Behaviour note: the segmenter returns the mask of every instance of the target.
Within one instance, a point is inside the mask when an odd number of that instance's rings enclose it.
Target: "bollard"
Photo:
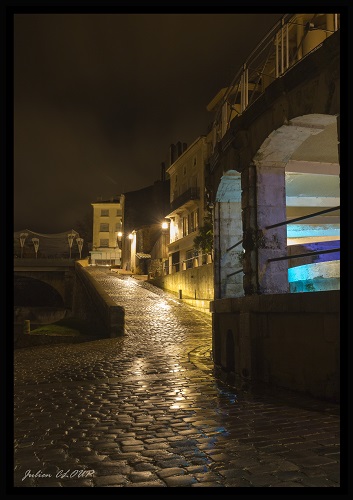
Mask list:
[[[179,290],[179,299],[182,299],[182,290]]]
[[[25,320],[24,323],[24,334],[30,334],[30,320]]]

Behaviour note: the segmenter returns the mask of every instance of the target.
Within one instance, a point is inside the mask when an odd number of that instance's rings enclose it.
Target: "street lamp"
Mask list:
[[[37,238],[32,238],[32,241],[34,246],[36,258],[37,260],[37,254],[39,246],[39,239]]]
[[[20,238],[21,254],[21,259],[23,256],[23,250],[26,238],[27,238],[28,234],[29,233],[22,233],[21,232],[19,240]]]
[[[83,241],[85,241],[81,238],[76,238],[76,240],[79,250],[80,258],[81,260],[81,254],[83,245]]]
[[[71,258],[71,252],[73,241],[75,237],[75,233],[72,233],[72,232],[67,235],[68,236],[69,252],[70,252],[69,255],[70,260]]]
[[[122,238],[123,234],[120,230],[117,234],[117,245],[120,250],[122,247]]]

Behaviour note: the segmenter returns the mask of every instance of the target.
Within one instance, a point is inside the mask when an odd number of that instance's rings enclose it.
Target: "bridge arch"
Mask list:
[[[25,306],[30,307],[46,307],[65,308],[64,302],[64,298],[53,285],[42,279],[38,279],[34,277],[24,275],[24,273],[19,273],[14,275],[14,307],[21,307]]]
[[[61,300],[64,304],[65,308],[71,309],[72,305],[72,296],[74,281],[75,281],[73,269],[69,268],[69,269],[60,268],[52,270],[47,267],[41,269],[36,266],[26,270],[24,266],[18,265],[14,273],[15,279],[17,277],[30,278],[41,282],[49,286],[48,290],[54,289],[61,298]],[[32,283],[36,283],[34,280]]]

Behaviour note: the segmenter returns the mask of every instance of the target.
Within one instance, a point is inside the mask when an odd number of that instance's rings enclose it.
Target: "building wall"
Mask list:
[[[171,207],[171,212],[165,216],[170,220],[170,243],[168,247],[170,272],[174,272],[172,255],[179,251],[179,257],[180,269],[182,269],[183,262],[191,258],[194,248],[193,240],[197,236],[199,227],[202,226],[205,213],[205,183],[204,179],[205,167],[208,157],[209,145],[205,136],[201,136],[175,160],[173,164],[168,168],[167,172],[170,177],[170,199],[171,205],[175,204],[179,198],[186,194],[191,189],[199,190],[199,197],[192,199],[187,198],[177,206]],[[188,260],[188,265],[192,266],[192,261]]]
[[[111,200],[92,203],[93,209],[93,250],[90,252],[92,264],[99,263],[104,263],[120,265],[121,259],[121,251],[118,245],[118,234],[122,229],[122,210],[119,197]],[[106,228],[109,230],[102,230],[102,225],[105,225],[104,229]],[[103,240],[107,240],[106,244],[102,244]],[[107,215],[102,215],[104,210]]]
[[[185,299],[202,300],[208,301],[213,300],[214,296],[213,273],[214,268],[213,263],[163,276],[149,280],[149,282],[165,290],[173,293],[179,296],[179,291],[181,291],[181,298]],[[206,302],[205,307],[208,307],[208,302]]]
[[[210,303],[213,316],[213,356],[216,367],[230,378],[234,375],[254,383],[259,382],[306,393],[316,398],[338,402],[340,398],[340,291],[326,291],[320,292],[293,294],[260,295],[233,299],[221,299]]]
[[[123,227],[122,248],[122,268],[128,270],[136,269],[136,253],[141,252],[146,254],[151,252],[154,244],[160,235],[161,229],[161,225],[165,215],[169,209],[169,179],[167,180],[157,181],[152,185],[142,189],[135,191],[128,192],[122,195],[122,207],[123,219],[122,223]],[[129,234],[135,235],[138,240],[129,239]],[[158,232],[155,227],[158,227]]]

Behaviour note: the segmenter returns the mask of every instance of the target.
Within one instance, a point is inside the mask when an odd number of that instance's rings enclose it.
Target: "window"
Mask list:
[[[121,214],[121,213],[120,209],[116,209],[116,216],[120,216]]]
[[[188,221],[187,224],[188,230],[187,234],[189,234],[197,230],[199,226],[199,209],[196,209],[188,215],[187,220]]]
[[[194,250],[189,250],[187,251],[186,252],[186,268],[188,269],[193,267]]]
[[[194,212],[192,212],[192,213],[188,215],[188,223],[189,233],[193,232],[195,231],[194,224]]]
[[[109,239],[100,239],[100,247],[109,247]]]
[[[196,231],[199,227],[199,209],[197,209],[193,212],[194,216],[194,227]]]
[[[121,230],[121,222],[117,222],[115,225],[115,231],[118,232]]]
[[[194,156],[193,161],[193,165],[196,166],[197,164],[197,158],[198,157]]]
[[[172,253],[172,266],[173,272],[179,272],[180,266],[180,255],[179,251],[177,252]]]
[[[101,223],[100,226],[100,232],[109,232],[109,223]]]
[[[182,221],[183,237],[187,236],[188,232],[188,217],[184,217],[183,216]]]
[[[109,209],[101,209],[101,216],[109,216]]]
[[[186,175],[187,171],[186,165],[184,165],[183,168],[183,174]]]

